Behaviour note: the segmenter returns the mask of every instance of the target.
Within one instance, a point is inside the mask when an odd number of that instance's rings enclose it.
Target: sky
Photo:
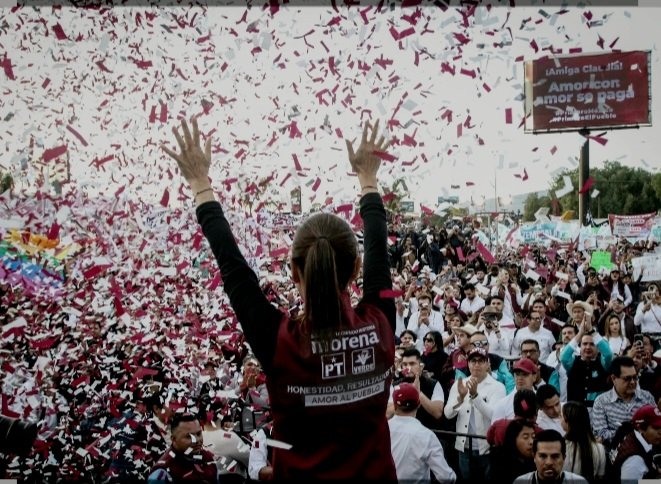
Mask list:
[[[366,119],[398,120],[385,134],[394,138],[393,161],[384,161],[379,180],[388,185],[402,176],[413,199],[433,208],[439,196],[457,195],[462,204],[493,198],[495,181],[500,198],[547,189],[554,175],[567,168],[576,168],[583,138],[576,133],[532,135],[523,130],[523,61],[546,55],[580,48],[585,53],[651,49],[652,121],[661,119],[660,107],[653,94],[661,92],[659,74],[660,7],[504,7],[442,10],[432,7],[383,10],[370,5],[358,8],[282,7],[276,13],[267,9],[234,7],[192,8],[117,7],[100,11],[53,7],[3,9],[0,24],[0,116],[5,127],[0,133],[0,169],[11,171],[20,182],[18,187],[32,193],[39,171],[60,172],[68,155],[71,165],[72,181],[92,195],[121,196],[178,207],[191,201],[178,200],[182,179],[173,163],[157,146],[175,143],[170,130],[181,116],[199,115],[201,131],[214,137],[212,177],[216,189],[237,195],[246,183],[272,177],[265,197],[288,202],[291,189],[302,186],[304,209],[332,198],[334,205],[355,200],[357,181],[350,176],[344,139],[357,137]],[[600,167],[606,159],[658,173],[661,167],[658,127],[608,131],[606,145],[590,142],[591,167]],[[508,125],[506,111],[512,111],[512,122]],[[516,178],[526,170],[529,179]],[[59,151],[65,154],[44,161]]]

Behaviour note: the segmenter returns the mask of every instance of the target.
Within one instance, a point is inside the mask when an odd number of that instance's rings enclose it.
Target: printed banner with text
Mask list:
[[[525,62],[525,132],[532,132],[562,130],[578,130],[582,128],[651,125],[650,107],[649,52],[635,51],[588,55],[579,55],[547,57]]]
[[[609,214],[608,218],[611,229],[614,236],[629,238],[644,238],[649,236],[653,228],[656,224],[657,213],[653,212],[651,213],[624,216],[622,215]]]

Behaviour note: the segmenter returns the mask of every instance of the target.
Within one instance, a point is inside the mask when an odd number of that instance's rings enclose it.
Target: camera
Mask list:
[[[9,453],[23,456],[28,455],[30,451],[38,433],[38,429],[37,424],[3,416],[0,416],[0,452],[5,453]]]

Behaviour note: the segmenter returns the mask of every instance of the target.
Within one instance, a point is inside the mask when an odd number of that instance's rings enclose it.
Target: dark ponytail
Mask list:
[[[353,273],[356,258],[358,254],[356,237],[348,224],[337,216],[329,214],[319,214],[311,217],[297,230],[292,250],[292,258],[299,271],[304,294],[304,320],[313,332],[319,335],[329,335],[334,328],[339,328],[342,323],[342,296]]]
[[[325,332],[337,326],[341,321],[340,287],[337,278],[336,264],[334,250],[329,240],[325,237],[318,237],[308,250],[306,257],[303,278],[305,282],[305,312],[308,320],[313,321],[315,330]]]
[[[573,460],[574,464],[578,461],[577,456],[577,452],[580,457],[581,467],[579,473],[591,483],[595,481],[595,472],[593,456],[593,446],[596,442],[590,423],[590,416],[587,408],[582,402],[570,401],[564,404],[562,408],[563,417],[567,423],[568,430],[565,436],[565,440],[573,442],[574,446],[573,451]]]

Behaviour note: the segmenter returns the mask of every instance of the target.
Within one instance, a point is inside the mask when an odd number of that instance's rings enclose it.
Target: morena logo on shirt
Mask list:
[[[343,334],[326,340],[316,339],[311,340],[313,354],[322,354],[326,353],[344,351],[348,349],[360,349],[372,346],[381,342],[375,330],[364,332],[358,334],[349,335]]]

